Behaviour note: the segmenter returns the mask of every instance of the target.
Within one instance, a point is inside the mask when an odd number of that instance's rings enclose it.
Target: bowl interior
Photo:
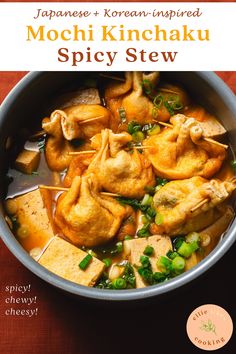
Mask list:
[[[6,148],[7,138],[16,136],[19,131],[34,125],[43,117],[50,113],[52,109],[51,103],[58,94],[74,88],[82,86],[84,78],[93,77],[96,73],[70,72],[34,72],[27,75],[13,90],[4,102],[1,109],[0,124],[0,177],[2,182],[8,168],[9,158]],[[9,230],[3,218],[1,216],[0,227],[0,232],[3,240],[17,258],[28,268],[43,279],[60,288],[71,293],[96,299],[111,300],[135,300],[165,293],[175,289],[183,285],[202,274],[218,260],[229,248],[235,239],[234,222],[226,236],[215,249],[212,253],[193,269],[164,284],[145,288],[146,289],[126,290],[116,292],[108,290],[93,289],[80,286],[65,280],[49,272],[34,261],[23,249]],[[162,72],[162,78],[169,82],[176,82],[181,83],[196,101],[218,117],[228,131],[229,140],[233,151],[236,151],[236,108],[235,97],[222,81],[213,72]],[[1,183],[0,190],[3,199],[4,193],[3,183]]]

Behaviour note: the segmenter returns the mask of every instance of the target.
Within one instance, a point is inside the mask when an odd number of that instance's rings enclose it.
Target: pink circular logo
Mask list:
[[[220,306],[212,304],[207,304],[199,307],[194,310],[190,315],[188,319],[186,328],[188,336],[192,343],[197,347],[201,349],[210,351],[219,349],[226,345],[230,339],[232,335],[233,331],[233,323],[231,318],[228,312]]]

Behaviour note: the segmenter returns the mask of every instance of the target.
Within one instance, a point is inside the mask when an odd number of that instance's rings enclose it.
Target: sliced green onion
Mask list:
[[[232,160],[230,164],[231,164],[233,170],[236,171],[236,160]]]
[[[144,255],[148,256],[152,256],[154,252],[154,248],[152,246],[148,245],[147,245],[143,253],[144,253]]]
[[[168,111],[171,116],[175,115],[174,114],[174,111],[172,107],[168,102],[169,101],[165,101],[164,104],[164,105]]]
[[[184,240],[181,245],[178,249],[179,250],[177,250],[180,255],[186,258],[189,258],[195,250],[196,251],[199,247],[197,243],[197,242],[190,243],[186,243]]]
[[[156,181],[157,185],[163,186],[169,182],[167,179],[158,177],[157,176]]]
[[[164,106],[166,107],[169,112],[171,116],[174,115],[175,111],[181,110],[183,108],[183,104],[181,103],[180,98],[180,97],[176,95],[174,96],[168,96],[166,100],[164,102]]]
[[[137,131],[133,133],[132,136],[133,141],[138,143],[143,141],[145,138],[145,137],[144,133],[140,131]]]
[[[140,262],[144,268],[146,268],[150,267],[150,261],[148,256],[144,255],[143,255],[141,256],[140,257]]]
[[[164,219],[163,215],[157,212],[155,218],[155,222],[157,225],[161,225],[163,223]]]
[[[152,110],[152,114],[153,118],[157,118],[158,116],[158,111],[156,107],[154,106]]]
[[[196,232],[192,232],[188,234],[185,238],[185,239],[187,243],[198,242],[200,238],[200,237],[199,233]]]
[[[169,271],[172,270],[172,260],[168,259],[167,257],[161,256],[160,256],[157,262],[157,267],[163,272]]]
[[[154,135],[159,134],[161,129],[159,125],[154,125],[152,128],[147,131],[147,133],[149,136],[153,136]]]
[[[155,192],[155,187],[149,186],[145,186],[144,189],[147,193],[153,195]]]
[[[116,249],[118,253],[121,253],[123,249],[123,243],[121,242],[117,242],[116,245]]]
[[[130,240],[134,238],[129,235],[125,235],[124,238],[124,240]]]
[[[139,269],[138,267],[138,272],[141,276],[147,283],[152,284],[153,278],[153,273],[151,269],[147,268],[140,267]]]
[[[180,110],[183,109],[183,104],[180,102],[176,102],[173,104],[173,108],[176,112],[176,110]]]
[[[126,121],[126,113],[125,109],[121,107],[121,108],[118,109],[119,115],[122,123],[125,123]]]
[[[83,260],[79,263],[79,266],[81,270],[85,270],[88,266],[92,259],[93,258],[92,255],[88,254],[87,254]]]
[[[44,139],[42,140],[40,140],[37,144],[40,152],[44,152],[46,145],[46,140]]]
[[[149,218],[150,219],[149,217],[148,219],[146,215],[142,215],[142,218],[141,219],[143,224],[146,224],[150,222]]]
[[[184,238],[182,237],[177,237],[172,240],[174,248],[174,249],[178,251],[179,248],[184,241]]]
[[[127,126],[128,133],[132,135],[134,133],[138,131],[141,131],[142,127],[140,124],[134,121],[132,121],[128,123],[128,128]]]
[[[147,95],[150,95],[151,94],[153,90],[153,86],[151,82],[151,81],[145,79],[141,82],[143,83],[141,84],[144,91]]]
[[[149,227],[150,229],[150,223],[145,224],[139,231],[138,229],[137,235],[140,237],[145,237],[150,236]]]
[[[91,249],[89,249],[88,251],[87,249],[87,253],[94,257],[97,257],[97,254]]]
[[[104,265],[105,263],[106,268],[110,267],[112,263],[112,260],[110,258],[106,258],[104,259],[103,260]]]
[[[143,206],[147,205],[151,205],[153,200],[152,196],[148,195],[150,194],[145,194],[141,202],[141,205],[145,205]]]
[[[125,289],[127,284],[126,285],[126,280],[122,278],[116,278],[118,279],[114,279],[112,282],[113,287],[116,289]]]
[[[156,210],[154,208],[150,207],[149,207],[146,212],[145,215],[151,219],[153,219],[156,215]]]
[[[163,102],[163,96],[160,94],[159,94],[154,98],[153,103],[155,108],[159,109],[161,106]]]
[[[159,283],[165,281],[167,279],[167,275],[164,273],[160,272],[157,272],[153,273],[153,280],[157,283]]]
[[[147,132],[148,130],[152,129],[153,125],[154,124],[148,123],[144,125],[143,124],[142,130],[143,132]]]
[[[173,259],[178,256],[180,255],[176,252],[170,251],[168,252],[167,252],[166,256],[169,258],[173,260]]]
[[[185,266],[185,261],[183,257],[178,256],[174,258],[172,262],[172,266],[173,268],[176,272],[180,272],[184,270]]]

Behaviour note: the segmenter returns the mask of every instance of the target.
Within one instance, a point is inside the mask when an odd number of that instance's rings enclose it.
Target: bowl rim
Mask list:
[[[233,244],[236,238],[236,218],[232,223],[226,235],[210,254],[193,268],[174,278],[163,283],[140,289],[119,290],[119,291],[101,289],[84,286],[74,283],[56,275],[45,268],[32,259],[16,239],[10,230],[2,214],[0,216],[0,232],[1,238],[7,247],[16,258],[27,268],[33,273],[43,280],[60,289],[71,294],[95,300],[111,301],[113,302],[138,300],[155,297],[171,292],[186,285],[199,277],[213,266],[219,260],[220,260]],[[229,88],[214,72],[196,71],[195,73],[204,81],[208,83],[212,89],[218,93],[222,98],[224,102],[232,112],[236,121],[236,103],[235,96]],[[23,77],[6,97],[1,106],[0,119],[0,130],[5,115],[19,94],[26,89],[29,83],[37,79],[43,72],[30,72]]]

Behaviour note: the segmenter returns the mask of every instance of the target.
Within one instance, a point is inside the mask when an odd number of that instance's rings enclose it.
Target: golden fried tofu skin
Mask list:
[[[122,123],[119,111],[121,109],[125,111],[126,123],[134,120],[142,124],[149,123],[153,121],[153,109],[154,105],[152,101],[147,97],[143,91],[143,80],[149,81],[150,85],[155,86],[159,79],[159,72],[154,72],[149,74],[145,74],[141,72],[127,72],[125,76],[125,82],[118,82],[114,83],[108,87],[105,91],[105,100],[108,108],[109,108],[113,115],[111,123],[111,129],[116,132]]]
[[[72,157],[68,154],[71,152],[83,150],[90,150],[90,142],[85,141],[83,145],[77,148],[74,147],[66,137],[65,139],[64,133],[62,129],[62,116],[61,111],[54,111],[49,118],[43,119],[42,123],[42,127],[48,136],[46,143],[45,152],[46,160],[48,165],[51,170],[59,172],[64,170],[69,167]],[[97,122],[90,122],[95,124]]]
[[[106,191],[116,193],[122,196],[133,198],[140,198],[144,196],[145,192],[145,186],[153,186],[155,183],[155,179],[151,164],[145,157],[136,150],[134,150],[132,154],[124,150],[125,145],[132,140],[131,136],[126,131],[115,135],[111,130],[106,129],[101,132],[101,143],[100,148],[89,166],[88,171],[94,172],[98,177],[101,185]]]
[[[64,137],[68,140],[71,140],[80,138],[85,139],[90,138],[101,131],[104,127],[105,128],[109,126],[110,114],[109,110],[104,107],[100,105],[86,104],[79,104],[79,105],[68,107],[63,110],[54,111],[61,116],[61,124]]]
[[[156,211],[162,216],[163,222],[159,225],[155,226],[154,232],[165,233],[171,236],[178,235],[185,235],[193,231],[199,231],[207,227],[216,221],[222,214],[220,207],[225,200],[232,194],[236,187],[235,183],[229,182],[222,182],[219,180],[213,179],[209,181],[199,176],[188,179],[169,182],[154,195],[153,201]]]
[[[57,204],[55,216],[55,222],[63,234],[75,245],[80,246],[93,247],[107,242],[115,236],[119,229],[123,219],[126,215],[126,211],[124,207],[120,205],[117,201],[110,197],[100,194],[100,187],[95,175],[92,174],[80,177],[78,176],[74,178],[72,185],[69,191],[60,196]]]
[[[53,112],[50,118],[45,118],[42,123],[42,127],[48,136],[46,143],[45,151],[45,155],[47,163],[50,169],[54,171],[61,171],[67,168],[71,161],[72,157],[68,153],[74,150],[67,140],[65,140],[63,134],[61,126],[61,119],[60,115],[55,112]]]
[[[70,187],[72,183],[74,178],[77,176],[82,176],[82,175],[86,170],[94,157],[94,154],[92,153],[90,154],[83,154],[73,157],[73,159],[71,161],[64,179],[63,184],[66,187]]]
[[[205,178],[211,178],[214,174],[218,172],[226,156],[226,152],[224,147],[208,142],[203,139],[203,130],[196,120],[193,118],[188,118],[181,114],[179,114],[172,117],[170,121],[173,127],[163,129],[161,133],[150,137],[143,142],[143,144],[154,148],[145,149],[147,155],[153,166],[157,175],[163,178],[172,179],[184,179],[196,176],[201,176]]]

